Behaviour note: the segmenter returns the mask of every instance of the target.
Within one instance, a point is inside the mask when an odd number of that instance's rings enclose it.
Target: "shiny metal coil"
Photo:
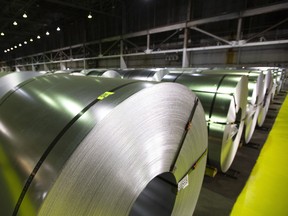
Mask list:
[[[278,68],[278,67],[271,71],[271,72],[273,76],[273,81],[275,89],[275,95],[279,94],[281,90],[284,78],[284,76],[285,70],[282,68]],[[274,96],[273,97],[274,99]]]
[[[113,70],[103,69],[84,69],[86,70],[82,70],[81,73],[85,74],[87,76],[104,77],[115,78],[121,78],[121,75],[117,72]]]
[[[263,88],[264,82],[263,84],[264,77],[263,72],[255,70],[241,70],[229,69],[231,70],[225,69],[219,69],[217,70],[206,70],[199,72],[202,74],[218,74],[222,75],[226,74],[242,76],[247,76],[248,78],[248,92],[246,113],[245,122],[244,139],[245,143],[249,143],[251,139],[256,127],[259,114],[262,106],[264,102],[263,101],[264,99]]]
[[[18,85],[34,77],[40,76],[43,75],[37,72],[12,72],[10,73],[0,73],[0,98],[4,96],[6,93],[10,91],[13,92],[14,89],[17,90]]]
[[[144,81],[161,81],[162,79],[169,71],[165,69],[160,69],[154,68],[156,69],[140,69],[122,70],[118,70],[119,73],[123,75],[121,76],[125,79],[146,80]]]
[[[226,172],[228,170],[232,163],[236,154],[243,130],[244,126],[244,121],[246,113],[247,98],[248,92],[248,78],[245,76],[221,75],[188,74],[177,74],[179,73],[172,74],[170,73],[164,77],[163,81],[176,82],[185,85],[195,93],[202,103],[205,113],[208,129],[208,160],[209,164],[218,167],[222,172]]]
[[[258,126],[263,126],[264,122],[265,121],[272,98],[273,93],[274,95],[275,88],[273,84],[273,79],[272,74],[270,70],[266,70],[268,71],[263,71],[264,76],[263,93],[263,102],[261,107],[260,110],[258,118]]]
[[[26,216],[41,215],[111,215],[115,216],[132,215],[192,215],[195,207],[202,183],[206,164],[207,138],[207,130],[203,108],[193,92],[184,86],[174,83],[152,83],[140,81],[78,76],[71,76],[67,74],[54,74],[46,76],[38,76],[19,84],[0,99],[0,189],[1,193],[0,204],[1,214]]]
[[[273,76],[272,72],[274,69],[274,67],[253,67],[250,69],[256,69],[256,71],[260,71],[263,72],[264,76],[263,91],[263,102],[261,107],[260,110],[257,123],[258,125],[258,126],[262,127],[266,118],[267,113],[271,102],[275,94],[276,89],[276,85],[277,84],[273,83]]]
[[[208,70],[211,68],[202,67],[204,68],[198,67],[196,68],[167,68],[168,72],[173,74],[174,73],[196,73],[200,72],[204,70]]]

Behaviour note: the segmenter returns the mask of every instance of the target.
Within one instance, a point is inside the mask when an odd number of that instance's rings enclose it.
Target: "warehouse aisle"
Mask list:
[[[286,98],[282,106],[271,131],[261,152],[250,176],[245,186],[234,205],[231,215],[234,216],[250,216],[276,215],[280,216],[288,215],[287,195],[288,193],[288,168],[287,164],[288,152],[288,125],[287,121],[288,117],[288,98]]]

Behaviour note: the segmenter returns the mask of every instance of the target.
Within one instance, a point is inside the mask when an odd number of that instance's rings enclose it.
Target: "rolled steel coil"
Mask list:
[[[10,73],[11,72],[0,72],[0,77],[4,76]]]
[[[146,81],[161,81],[162,79],[169,71],[165,69],[159,69],[155,68],[157,69],[138,69],[122,70],[118,70],[119,73],[123,75],[121,76],[125,79],[143,80]]]
[[[170,72],[168,73],[196,73],[200,72],[204,70],[209,70],[209,68],[168,68],[166,69]]]
[[[263,72],[264,76],[263,91],[263,101],[262,106],[259,113],[258,120],[257,122],[258,126],[262,127],[266,118],[267,113],[272,99],[273,99],[273,94],[274,96],[276,90],[276,86],[274,82],[273,84],[273,77],[272,70],[276,69],[273,67],[253,67],[249,69],[255,69],[258,71],[259,71]]]
[[[242,76],[247,76],[248,78],[248,92],[246,114],[245,120],[245,124],[244,139],[245,143],[249,143],[255,130],[257,123],[258,118],[262,105],[264,97],[263,90],[264,86],[263,82],[264,78],[263,72],[254,70],[235,70],[219,69],[217,70],[206,70],[199,72],[202,74],[222,74],[222,75],[226,74]]]
[[[51,74],[53,75],[35,77],[20,84],[0,99],[0,187],[1,195],[0,204],[1,214],[26,216],[41,215],[111,215],[115,216],[132,215],[192,215],[200,190],[206,165],[207,133],[204,111],[196,96],[187,87],[174,83],[152,83],[140,81],[77,76],[65,74]]]
[[[276,90],[275,91],[275,95],[279,94],[282,88],[282,86],[284,78],[284,69],[282,68],[276,68],[275,70],[274,68],[273,75],[273,82],[274,80]]]
[[[37,72],[13,72],[11,73],[0,73],[0,98],[10,91],[12,92],[14,88],[20,87],[19,86],[20,84],[34,77],[40,76],[43,75]]]
[[[87,71],[87,69],[80,72],[87,74],[85,75],[87,76],[104,77],[113,78],[121,78],[121,75],[117,72],[113,70],[101,69],[88,69]]]
[[[208,129],[208,163],[218,168],[223,172],[226,172],[230,167],[233,161],[238,148],[244,126],[244,119],[246,114],[246,110],[248,89],[248,78],[245,76],[221,75],[188,74],[187,74],[167,74],[162,81],[175,82],[185,85],[195,93],[200,100],[204,108]]]
[[[263,71],[264,76],[263,93],[263,102],[261,107],[260,110],[258,118],[258,126],[262,127],[266,118],[268,111],[272,98],[273,93],[275,90],[273,83],[273,79],[272,74],[270,70],[266,70],[268,71]]]

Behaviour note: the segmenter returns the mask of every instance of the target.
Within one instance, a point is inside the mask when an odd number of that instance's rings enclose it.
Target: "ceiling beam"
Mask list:
[[[284,3],[282,3],[274,5],[256,8],[254,9],[248,9],[243,11],[231,13],[223,15],[206,18],[197,20],[194,20],[187,23],[187,27],[191,27],[199,25],[217,22],[222,21],[235,19],[243,17],[247,17],[274,12],[282,10],[287,10],[288,8],[288,2]]]
[[[119,19],[119,16],[109,13],[104,12],[99,10],[96,10],[92,8],[83,6],[76,4],[66,2],[58,0],[46,0],[46,2],[48,2],[64,6],[76,9],[80,9],[81,10],[95,13],[107,16],[114,17],[118,17]]]

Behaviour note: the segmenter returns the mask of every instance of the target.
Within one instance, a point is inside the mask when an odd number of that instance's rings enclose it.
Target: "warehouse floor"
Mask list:
[[[288,88],[287,83],[282,89],[282,90],[274,99],[273,103],[271,103],[266,119],[262,128],[257,128],[249,145],[240,147],[234,161],[231,167],[226,174],[218,173],[214,178],[207,176],[205,176],[203,184],[197,205],[193,215],[196,216],[223,216],[230,215],[235,202],[245,185],[256,162],[262,148],[267,138],[277,116],[282,104],[285,100]]]

